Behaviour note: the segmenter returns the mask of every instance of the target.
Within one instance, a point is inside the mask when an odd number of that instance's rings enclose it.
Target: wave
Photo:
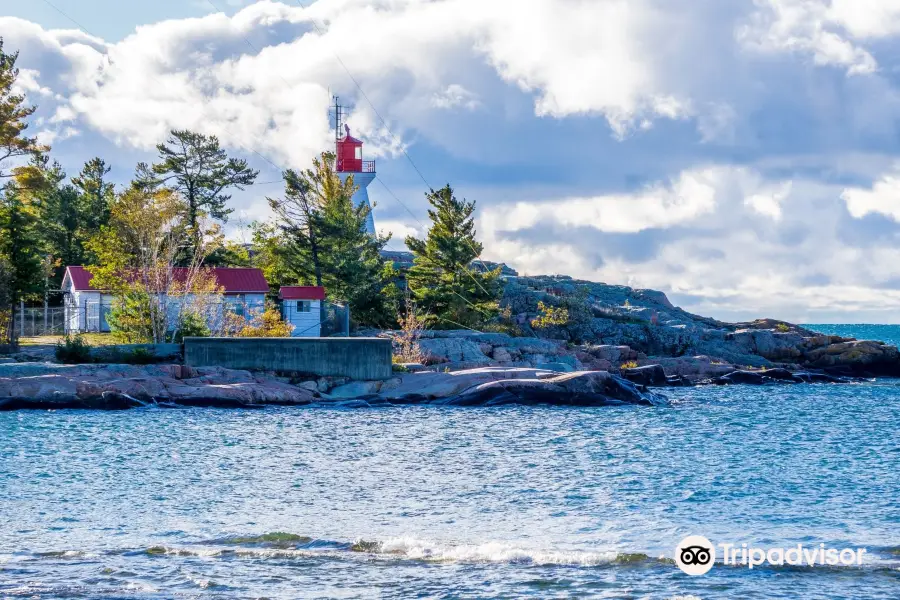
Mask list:
[[[614,550],[570,550],[547,548],[533,548],[505,542],[493,541],[476,544],[435,542],[408,536],[374,540],[336,541],[283,532],[273,532],[261,534],[229,536],[181,546],[154,546],[111,553],[130,555],[190,557],[233,557],[257,559],[325,559],[401,561],[460,564],[501,564],[531,566],[564,566],[577,567],[628,566],[660,567],[674,565],[673,560],[667,556],[652,557],[642,552],[625,552]],[[900,554],[900,547],[891,546],[869,549],[876,562],[861,567],[867,569],[898,571],[897,558]],[[33,553],[32,559],[63,559],[90,556],[87,552],[67,550],[67,551]],[[804,570],[847,570],[855,567],[808,567],[768,566],[773,569]],[[12,555],[5,555],[0,562],[8,562]],[[738,564],[729,568],[741,568]]]
[[[541,549],[500,542],[488,542],[480,544],[457,544],[437,543],[412,537],[398,537],[381,540],[358,539],[352,542],[334,541],[281,532],[258,535],[224,537],[186,546],[155,546],[144,549],[144,554],[155,555],[216,557],[232,556],[261,558],[293,558],[338,557],[351,558],[355,556],[369,560],[403,560],[432,563],[509,564],[517,565],[589,567],[606,565],[646,563],[662,564],[665,559],[652,559],[645,553],[625,553],[612,550],[597,551]]]

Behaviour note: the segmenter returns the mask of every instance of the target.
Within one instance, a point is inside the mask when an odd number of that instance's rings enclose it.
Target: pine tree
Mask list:
[[[35,295],[43,292],[44,282],[43,254],[41,250],[41,238],[38,225],[39,221],[37,210],[29,203],[29,196],[14,183],[8,183],[0,193],[0,255],[7,259],[11,268],[11,287],[13,294],[12,300],[14,304],[30,295]]]
[[[331,300],[348,302],[354,322],[367,325],[383,326],[392,325],[396,318],[395,306],[398,295],[393,279],[395,274],[391,266],[385,263],[380,254],[390,237],[369,234],[366,230],[366,220],[371,209],[364,205],[356,206],[351,199],[356,189],[351,176],[342,181],[334,169],[334,154],[324,153],[313,162],[313,168],[299,173],[289,170],[284,175],[286,187],[284,199],[269,199],[286,243],[284,251],[298,283],[313,283],[324,286]]]
[[[0,37],[0,183],[15,177],[15,181],[8,181],[0,190],[0,276],[0,317],[3,341],[15,342],[14,315],[20,298],[40,290],[44,271],[38,248],[40,240],[36,230],[36,214],[23,195],[23,189],[36,189],[42,186],[41,173],[31,165],[22,165],[20,160],[25,157],[33,157],[50,149],[25,134],[28,126],[27,119],[35,112],[36,107],[26,105],[24,96],[12,92],[19,73],[15,66],[19,53],[8,54],[3,51],[3,41]]]
[[[35,111],[37,107],[25,105],[25,96],[14,94],[12,90],[19,72],[15,65],[19,53],[7,54],[3,52],[3,39],[0,37],[0,180],[27,175],[28,167],[7,167],[18,158],[31,156],[49,149],[38,143],[36,139],[25,135],[28,125],[26,121]]]
[[[101,158],[96,157],[86,162],[79,175],[72,178],[71,182],[78,191],[81,197],[80,203],[82,218],[79,225],[83,231],[83,236],[88,237],[97,233],[103,225],[109,223],[110,209],[115,197],[114,185],[106,179],[111,169]]]
[[[432,190],[426,197],[432,208],[428,211],[432,224],[425,241],[409,236],[405,242],[414,255],[414,265],[407,274],[407,283],[417,302],[418,307],[436,321],[435,326],[447,328],[462,327],[476,328],[497,313],[500,293],[498,284],[499,270],[484,273],[471,267],[473,261],[478,258],[483,248],[477,240],[473,216],[476,203],[457,199],[449,184],[438,190]]]
[[[226,208],[231,196],[224,192],[232,188],[243,190],[245,186],[252,185],[259,172],[251,169],[246,160],[230,158],[220,146],[219,138],[185,130],[173,130],[165,143],[156,145],[161,162],[149,166],[145,163],[140,163],[137,168],[134,185],[145,190],[153,190],[163,187],[179,192],[188,204],[188,224],[195,233],[195,244],[197,240],[199,220],[204,213],[216,220],[226,222],[233,209]]]

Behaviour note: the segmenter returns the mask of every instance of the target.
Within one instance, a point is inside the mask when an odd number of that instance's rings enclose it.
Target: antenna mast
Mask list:
[[[337,143],[341,137],[340,133],[342,124],[343,116],[342,111],[342,107],[339,103],[339,99],[337,95],[333,96],[334,102],[335,128],[335,142],[337,148]]]

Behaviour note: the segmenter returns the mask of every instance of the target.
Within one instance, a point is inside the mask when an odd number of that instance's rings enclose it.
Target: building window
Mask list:
[[[362,158],[362,154],[361,147],[355,147],[355,151],[354,155],[356,160],[361,160]]]
[[[311,301],[302,300],[297,302],[297,312],[306,313],[311,312]]]

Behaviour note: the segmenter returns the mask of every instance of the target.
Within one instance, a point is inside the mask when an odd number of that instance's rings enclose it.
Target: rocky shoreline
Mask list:
[[[590,407],[632,405],[657,406],[666,404],[667,397],[651,389],[658,386],[692,385],[688,379],[667,376],[660,365],[625,370],[621,375],[600,371],[559,372],[537,368],[509,367],[487,367],[450,372],[433,370],[402,374],[384,381],[350,381],[345,378],[291,376],[226,369],[218,367],[195,368],[179,365],[61,365],[50,363],[0,364],[0,411],[28,409],[84,409],[117,410],[153,406],[163,408],[191,407],[258,408],[269,406],[327,406],[343,408],[363,408],[394,405],[470,406],[531,405],[577,406]],[[850,380],[819,373],[799,373],[776,369],[758,371],[736,371],[699,383],[725,384],[841,383]]]
[[[503,304],[507,311],[505,332],[423,331],[416,341],[422,354],[420,363],[402,365],[396,376],[385,381],[350,381],[345,378],[317,377],[294,373],[258,373],[214,367],[194,368],[178,364],[138,366],[115,364],[60,365],[48,361],[49,357],[23,356],[17,359],[34,361],[0,363],[0,410],[81,408],[94,409],[123,409],[143,406],[253,408],[275,405],[299,406],[320,405],[359,408],[389,405],[494,406],[502,404],[592,406],[665,404],[665,397],[651,389],[692,385],[771,385],[850,382],[877,377],[900,377],[900,351],[882,342],[827,335],[785,322],[766,319],[745,323],[726,323],[695,315],[673,306],[662,292],[574,280],[567,277],[511,277],[505,282]],[[568,323],[535,332],[529,325],[539,304],[567,308]],[[401,332],[371,331],[360,333],[397,339]]]

